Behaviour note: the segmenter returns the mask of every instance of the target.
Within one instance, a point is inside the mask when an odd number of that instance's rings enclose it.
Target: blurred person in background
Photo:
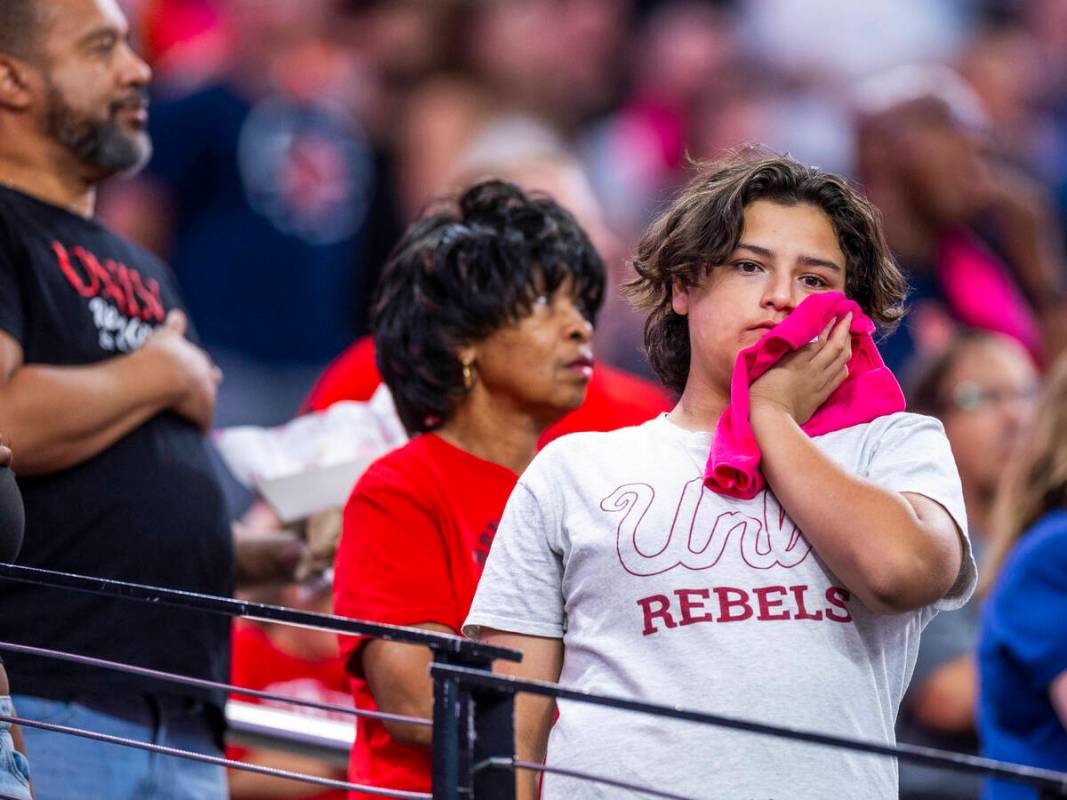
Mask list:
[[[740,64],[740,45],[735,16],[725,5],[693,0],[673,0],[656,5],[641,22],[629,43],[627,64],[630,70],[627,93],[617,110],[591,126],[582,137],[581,152],[610,224],[620,232],[629,248],[650,220],[658,203],[681,181],[687,154],[692,156],[691,145],[700,138],[695,130],[705,97],[725,92],[729,87],[747,82],[749,77]],[[730,148],[742,141],[762,141],[761,136],[744,136],[729,142]]]
[[[359,122],[359,92],[366,81],[356,59],[331,38],[339,0],[313,0],[297,3],[268,0],[220,0],[218,24],[226,34],[227,56],[216,75],[191,92],[161,90],[150,120],[155,152],[142,177],[112,194],[111,212],[123,231],[172,263],[206,348],[228,377],[218,396],[217,426],[279,424],[292,416],[318,372],[356,336],[366,331],[366,311],[375,276],[366,252],[375,233],[368,225],[381,194],[373,149]]]
[[[335,633],[296,626],[241,620],[235,622],[232,640],[231,684],[294,698],[350,708],[353,703]],[[231,800],[273,800],[280,798],[307,800],[345,800],[346,792],[339,790],[328,790],[306,783],[238,770],[229,770],[228,777]],[[263,748],[229,746],[226,757],[248,763],[321,777],[344,780],[345,770],[320,759]],[[258,590],[250,594],[250,599],[314,613],[331,614],[331,584],[321,576],[304,584],[294,583]],[[283,709],[313,719],[327,719],[353,725],[353,715],[234,695],[236,701],[262,704],[267,707]]]
[[[877,72],[915,61],[936,61],[951,58],[958,49],[968,30],[969,16],[965,3],[948,2],[931,4],[920,0],[871,0],[857,4],[849,0],[810,0],[804,4],[787,0],[737,0],[747,46],[783,73],[796,75],[804,81],[836,84],[839,88]]]
[[[977,95],[988,117],[986,145],[994,156],[1040,179],[1047,177],[1040,169],[1054,159],[1055,140],[1048,114],[1042,107],[1047,79],[1044,74],[1038,39],[1019,16],[989,11],[979,18],[975,29],[957,58],[957,68],[961,76]]]
[[[575,216],[606,264],[606,297],[592,344],[597,364],[581,405],[544,431],[538,441],[538,448],[567,433],[591,430],[606,431],[641,423],[671,409],[672,397],[658,385],[614,365],[643,360],[643,353],[637,349],[641,330],[632,313],[625,313],[619,289],[627,270],[618,241],[606,224],[580,164],[546,129],[509,117],[486,129],[471,145],[455,167],[447,186],[457,191],[477,181],[492,177],[514,182],[526,192],[543,192]],[[372,337],[358,339],[322,373],[305,402],[304,411],[321,412],[340,401],[368,401],[383,390]],[[340,519],[319,518],[313,547],[314,553],[331,554],[340,535]],[[607,327],[606,335],[600,331],[601,324]]]
[[[980,565],[992,527],[992,507],[999,479],[1031,415],[1039,380],[1032,359],[1015,339],[986,331],[959,331],[942,353],[922,359],[909,370],[908,409],[942,420],[960,474],[973,553]],[[898,741],[970,754],[978,754],[976,716],[978,696],[976,653],[980,612],[979,598],[975,595],[963,608],[938,615],[923,631],[912,679],[901,705],[897,723]],[[958,772],[900,762],[900,791],[902,800],[969,800],[979,795],[980,778]]]
[[[502,0],[498,2],[466,4],[458,30],[461,42],[451,69],[429,77],[411,95],[396,132],[399,197],[408,217],[414,217],[426,202],[446,184],[461,153],[486,124],[506,115],[532,120],[570,139],[590,118],[609,109],[616,98],[622,49],[628,29],[629,5],[625,0],[576,0],[564,4],[553,0]]]
[[[1004,473],[1004,479],[997,498],[982,587],[985,594],[978,651],[979,687],[978,723],[983,755],[996,759],[1067,772],[1067,401],[1067,357],[1061,357],[1053,368],[1042,391],[1034,415]],[[982,795],[986,800],[1037,799],[1037,789],[1004,781],[988,780]]]
[[[961,74],[976,91],[989,115],[988,147],[995,157],[1023,171],[1059,200],[1059,218],[1067,238],[1067,64],[1067,7],[1062,2],[1039,0],[987,0],[980,4],[975,30],[959,55],[957,64]]]
[[[887,238],[910,283],[911,318],[879,345],[888,366],[899,372],[912,353],[928,353],[943,345],[955,324],[1002,332],[1020,341],[1038,360],[1047,363],[1067,345],[1067,320],[1063,295],[1064,259],[1056,217],[1038,187],[1017,170],[988,157],[984,149],[986,116],[974,91],[947,67],[903,67],[870,79],[858,88],[857,154],[859,177],[871,200],[882,211]]]
[[[575,216],[605,264],[607,280],[604,305],[599,315],[592,348],[598,362],[582,406],[545,431],[540,440],[540,446],[563,434],[580,430],[609,430],[646,421],[657,414],[669,410],[672,399],[661,387],[615,365],[645,364],[643,354],[638,348],[642,329],[618,291],[628,270],[619,240],[606,223],[580,163],[550,130],[527,120],[504,117],[487,126],[458,157],[444,185],[451,192],[491,176],[513,182],[528,192],[543,192]],[[310,411],[320,411],[341,400],[368,401],[382,381],[375,363],[374,341],[369,336],[355,342],[324,371],[309,394],[304,407]]]
[[[233,538],[203,435],[210,426],[220,373],[190,330],[173,274],[164,263],[110,231],[93,218],[96,186],[119,173],[136,169],[147,160],[152,146],[146,130],[149,68],[130,47],[127,22],[114,0],[6,0],[0,7],[0,426],[18,453],[27,524],[20,562],[31,566],[225,596],[233,591],[235,567]],[[0,638],[221,682],[228,676],[229,626],[226,619],[6,580],[0,584]],[[217,755],[222,752],[222,693],[13,653],[4,655],[22,716]],[[225,772],[216,765],[152,757],[146,752],[30,728],[23,733],[34,756],[34,787],[40,799],[80,797],[130,798],[156,796],[202,800],[226,797]]]
[[[594,369],[591,351],[593,322],[602,299],[604,275],[600,257],[571,215],[545,196],[529,195],[508,182],[484,181],[433,207],[408,229],[384,271],[373,318],[378,365],[412,441],[373,463],[359,481],[344,511],[344,532],[337,556],[334,589],[336,614],[456,634],[466,614],[508,495],[532,458],[543,430],[581,404]],[[341,638],[357,706],[425,718],[432,716],[432,685],[427,673],[430,650],[382,640]],[[378,787],[422,791],[430,790],[430,729],[360,718],[349,771],[350,780]]]
[[[1067,240],[1067,5],[1059,0],[1030,0],[1016,3],[1017,8],[1034,38],[1039,59],[1042,84],[1040,101],[1041,106],[1052,119],[1055,139],[1055,162],[1040,165],[1048,172],[1043,173],[1052,184],[1057,197],[1064,236]]]

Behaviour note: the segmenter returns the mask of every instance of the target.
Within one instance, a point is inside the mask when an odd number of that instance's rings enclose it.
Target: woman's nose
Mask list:
[[[567,311],[568,315],[566,332],[569,338],[576,339],[580,341],[587,342],[592,339],[594,328],[593,324],[576,304],[570,303]]]

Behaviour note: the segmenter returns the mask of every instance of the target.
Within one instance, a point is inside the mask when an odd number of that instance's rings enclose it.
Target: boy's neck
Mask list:
[[[668,415],[671,422],[684,429],[699,432],[713,432],[729,401],[729,397],[718,391],[699,387],[692,374],[678,402]]]

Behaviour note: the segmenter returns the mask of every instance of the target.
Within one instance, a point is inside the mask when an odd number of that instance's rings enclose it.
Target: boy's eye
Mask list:
[[[812,275],[807,275],[802,277],[802,281],[808,288],[825,288],[829,285],[825,280],[818,276]]]
[[[743,273],[755,273],[761,269],[760,265],[754,262],[748,261],[739,261],[734,264],[738,270]]]

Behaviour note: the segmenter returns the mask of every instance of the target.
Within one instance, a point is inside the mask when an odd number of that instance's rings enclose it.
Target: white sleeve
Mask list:
[[[536,469],[536,459],[509,498],[463,630],[468,637],[478,639],[482,626],[510,632],[562,639],[565,630],[562,590],[563,568],[562,552],[559,546],[558,513],[529,485],[528,478]]]
[[[950,445],[940,421],[931,417],[907,413],[893,416],[885,430],[879,436],[866,471],[866,477],[879,485],[897,492],[919,494],[939,504],[950,514],[962,533],[963,555],[960,571],[955,582],[946,595],[933,606],[939,610],[953,610],[962,606],[972,594],[977,580],[977,571],[970,544],[961,483]]]

